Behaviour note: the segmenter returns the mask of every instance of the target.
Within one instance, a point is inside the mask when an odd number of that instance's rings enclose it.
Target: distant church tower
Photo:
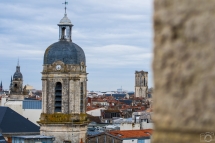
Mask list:
[[[135,74],[135,96],[138,97],[145,97],[145,98],[147,97],[148,87],[148,72],[142,71],[136,71]]]
[[[87,127],[88,122],[86,112],[86,102],[87,80],[86,65],[85,54],[81,47],[76,44],[72,42],[72,23],[68,18],[66,12],[58,25],[59,27],[59,41],[49,46],[46,50],[44,56],[42,76],[42,111],[39,123],[40,125],[40,135],[55,136],[55,143],[64,143],[62,142],[71,143],[78,143],[82,140],[85,143]]]
[[[22,94],[23,90],[23,77],[21,72],[20,71],[19,61],[16,67],[16,71],[13,76],[12,82],[10,86],[10,98],[13,99],[24,99],[24,96],[22,95],[23,93]]]

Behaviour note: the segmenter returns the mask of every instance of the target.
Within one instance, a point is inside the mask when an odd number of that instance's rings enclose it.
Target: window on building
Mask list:
[[[56,83],[55,92],[55,112],[61,112],[62,102],[62,84],[59,82]]]
[[[83,102],[84,98],[83,100],[84,95],[83,86],[83,82],[81,82],[80,93],[81,94],[80,97],[80,112],[85,112],[83,111],[84,105],[84,100]]]

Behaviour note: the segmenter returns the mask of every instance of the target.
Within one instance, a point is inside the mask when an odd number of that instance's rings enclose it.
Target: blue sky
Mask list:
[[[67,13],[74,26],[72,33],[73,42],[79,45],[85,52],[87,65],[88,79],[88,90],[101,91],[115,90],[121,87],[125,90],[134,91],[134,76],[135,70],[143,70],[149,72],[149,87],[153,86],[151,65],[153,56],[152,51],[153,44],[152,11],[153,11],[152,0],[68,0],[69,4],[67,9]],[[19,57],[21,69],[24,79],[24,85],[29,84],[38,89],[42,89],[41,75],[44,51],[51,44],[58,41],[58,24],[64,14],[64,9],[63,0],[37,0],[33,1],[25,0],[9,0],[0,2],[0,8],[1,9],[0,16],[0,79],[3,83],[4,89],[8,89],[10,82],[10,77],[14,74],[17,63]]]

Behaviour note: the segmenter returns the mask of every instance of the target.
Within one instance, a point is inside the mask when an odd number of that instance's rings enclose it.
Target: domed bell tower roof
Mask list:
[[[64,16],[60,21],[58,25],[69,25],[73,26],[70,19],[68,18],[66,13],[65,12]]]
[[[61,19],[59,25],[58,23],[59,29],[59,42],[57,42],[49,46],[46,50],[44,56],[44,65],[51,64],[57,61],[61,61],[65,63],[66,64],[79,64],[83,62],[86,66],[85,54],[81,47],[76,44],[72,42],[72,30],[73,24],[72,24],[70,19],[67,17],[66,10],[66,6],[65,8],[65,13],[63,18]]]

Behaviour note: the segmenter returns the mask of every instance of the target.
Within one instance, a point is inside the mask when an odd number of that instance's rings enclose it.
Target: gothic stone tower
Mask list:
[[[136,71],[135,74],[135,96],[138,97],[142,97],[146,98],[147,97],[148,87],[148,72],[142,71]]]
[[[85,56],[84,52],[81,47],[72,42],[71,36],[72,26],[73,26],[71,22],[68,18],[66,12],[64,16],[58,25],[59,27],[59,41],[49,46],[46,50],[44,56],[44,62],[42,74],[42,111],[39,123],[40,125],[40,135],[55,136],[55,143],[61,143],[66,142],[78,143],[82,140],[84,143],[86,138],[87,125],[88,123],[86,113],[86,105],[85,103],[87,87],[87,80],[86,65]]]
[[[16,71],[13,76],[12,82],[10,88],[10,99],[24,99],[23,92],[22,94],[23,90],[23,77],[21,72],[20,71],[20,70],[19,61],[16,67]]]

